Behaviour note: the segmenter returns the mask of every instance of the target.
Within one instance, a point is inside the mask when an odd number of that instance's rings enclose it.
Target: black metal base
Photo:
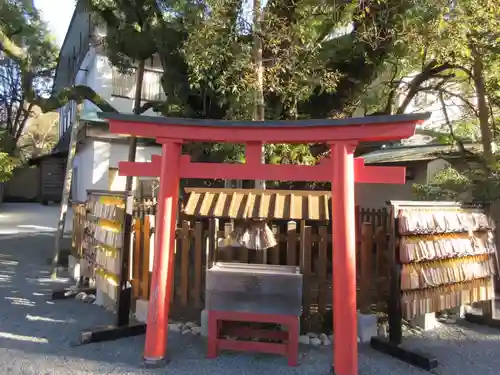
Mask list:
[[[482,325],[493,328],[500,329],[500,320],[496,319],[494,319],[489,315],[488,315],[487,315],[465,314],[465,320],[471,323],[475,324]]]
[[[60,290],[53,291],[51,297],[52,300],[64,299],[68,299],[73,298],[80,292],[84,292],[88,294],[94,294],[94,296],[96,292],[96,288],[95,288],[84,287],[75,289],[67,288]]]
[[[82,331],[80,339],[80,343],[81,345],[85,344],[116,340],[117,339],[136,336],[140,335],[145,334],[146,330],[146,324],[132,324],[125,326],[114,326],[116,325],[102,327],[94,329],[95,330]]]
[[[431,355],[424,353],[415,351],[411,351],[400,346],[401,345],[396,345],[390,342],[388,339],[379,337],[372,337],[370,344],[373,349],[383,353],[399,359],[407,363],[412,365],[423,369],[429,371],[436,368],[438,364],[437,358]]]

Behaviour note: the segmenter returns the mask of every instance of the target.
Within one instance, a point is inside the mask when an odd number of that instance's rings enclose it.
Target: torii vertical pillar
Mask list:
[[[334,375],[350,375],[358,373],[357,349],[357,321],[356,298],[356,258],[355,225],[354,180],[354,151],[357,144],[338,142],[330,144],[332,159],[332,251],[333,272],[332,277],[333,305],[335,309],[333,320],[333,333],[335,338],[333,348]]]
[[[154,288],[151,292],[148,308],[147,326],[155,329],[147,331],[144,354],[145,365],[161,366],[165,359],[166,344],[168,332],[168,322],[170,303],[170,297],[174,281],[173,277],[175,258],[175,241],[177,206],[179,191],[180,176],[179,172],[181,152],[181,141],[169,140],[164,142],[160,140],[162,147],[161,168],[158,206],[156,221],[157,229],[155,239],[154,262],[151,284]]]

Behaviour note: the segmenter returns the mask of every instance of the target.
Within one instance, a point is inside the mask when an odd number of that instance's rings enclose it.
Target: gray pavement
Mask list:
[[[257,375],[267,374],[288,375],[296,374],[313,375],[329,374],[332,347],[315,348],[301,347],[300,366],[296,368],[287,367],[285,359],[275,356],[229,353],[225,353],[215,360],[205,360],[205,340],[198,336],[183,336],[177,333],[169,333],[169,354],[171,361],[167,367],[149,371],[142,367],[142,356],[144,336],[82,346],[72,346],[82,329],[112,323],[114,316],[99,307],[74,300],[52,301],[48,300],[51,290],[64,286],[64,281],[53,282],[49,279],[50,269],[46,260],[52,254],[53,238],[43,233],[14,238],[8,234],[0,234],[0,374],[57,375],[150,374],[189,375],[193,374],[228,375],[238,374]],[[407,344],[436,355],[441,364],[435,373],[443,375],[496,375],[500,366],[500,331],[464,324],[456,324],[442,327],[432,333],[410,339]],[[415,375],[428,373],[376,352],[361,345],[359,358],[360,374],[387,375],[396,374]]]
[[[12,237],[16,237],[20,235],[44,233],[52,233],[56,231],[60,213],[60,205],[54,205],[44,206],[37,203],[2,203],[0,206],[0,235],[8,235]],[[73,213],[69,206],[65,224],[65,232],[72,232],[72,221]]]

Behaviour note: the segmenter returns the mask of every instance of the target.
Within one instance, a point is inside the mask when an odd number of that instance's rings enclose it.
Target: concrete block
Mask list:
[[[96,294],[96,298],[94,303],[99,306],[103,307],[107,310],[113,312],[117,311],[116,310],[116,301],[115,301],[105,292],[99,289],[97,289]]]
[[[425,331],[433,330],[439,326],[439,322],[436,318],[436,314],[434,313],[428,313],[414,318],[409,322],[411,327],[415,328],[418,327]]]
[[[200,320],[201,326],[201,330],[200,335],[204,337],[207,337],[208,335],[208,310],[205,309],[201,311]]]
[[[80,259],[72,255],[68,255],[68,269],[69,277],[71,277],[74,281],[78,282],[80,278],[81,274],[80,269]]]
[[[361,343],[366,343],[370,342],[371,338],[377,335],[378,323],[377,316],[372,314],[365,314],[357,313],[357,324],[358,336]]]
[[[146,323],[147,319],[148,312],[148,308],[149,300],[140,299],[136,301],[135,319],[139,322],[144,323]]]
[[[471,306],[461,305],[463,306],[459,306],[453,309],[450,309],[450,312],[454,315],[463,319],[464,317],[465,319],[465,314],[468,313],[472,309]]]

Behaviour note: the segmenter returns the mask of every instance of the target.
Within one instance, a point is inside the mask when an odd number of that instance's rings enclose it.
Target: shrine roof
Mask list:
[[[418,145],[393,147],[375,151],[362,155],[366,164],[399,163],[418,161],[428,161],[437,159],[441,157],[454,158],[458,158],[464,156],[458,147],[454,145],[444,144],[438,145],[435,144],[431,145]],[[481,150],[481,145],[474,143],[464,144],[465,149],[474,152]]]
[[[325,221],[330,220],[331,198],[331,191],[323,191],[273,190],[247,189],[206,188],[186,188],[185,190],[189,197],[184,208],[184,214],[197,217],[213,217],[237,219],[298,220]]]
[[[201,119],[147,116],[130,114],[110,113],[97,113],[98,117],[102,119],[120,121],[142,123],[149,123],[157,125],[205,126],[208,127],[244,127],[249,128],[254,127],[325,127],[340,126],[371,125],[396,123],[419,122],[427,120],[431,114],[427,112],[410,114],[357,117],[342,119],[317,119],[295,120],[278,120],[256,121],[243,121],[223,120]]]

